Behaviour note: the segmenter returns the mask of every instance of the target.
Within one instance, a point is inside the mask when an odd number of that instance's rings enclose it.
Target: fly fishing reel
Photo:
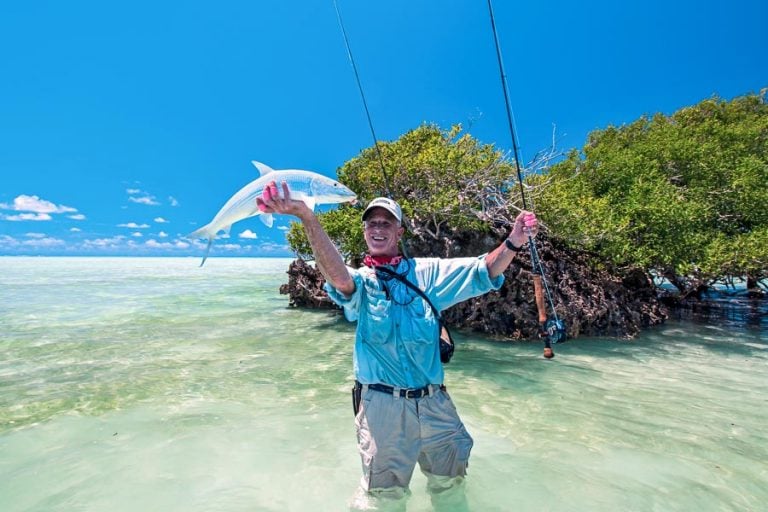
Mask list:
[[[557,318],[555,319],[548,319],[544,325],[544,334],[551,344],[564,343],[567,339],[567,333],[565,325],[561,319]]]

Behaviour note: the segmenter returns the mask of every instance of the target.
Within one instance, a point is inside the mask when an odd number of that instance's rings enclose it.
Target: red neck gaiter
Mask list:
[[[363,261],[364,265],[372,268],[378,266],[390,265],[394,267],[398,265],[402,259],[402,256],[371,256],[370,254],[366,254]]]

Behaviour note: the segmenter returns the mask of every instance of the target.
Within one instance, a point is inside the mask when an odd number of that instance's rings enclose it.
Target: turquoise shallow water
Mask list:
[[[0,258],[0,509],[4,511],[344,511],[360,476],[350,402],[352,325],[330,313],[291,310],[277,288],[286,281],[287,259],[212,259],[201,269],[198,259],[60,258]],[[448,368],[447,385],[475,441],[466,494],[473,511],[646,511],[760,511],[768,501],[768,334],[758,329],[709,326],[673,321],[632,341],[581,339],[558,346],[555,361],[542,360],[540,344],[508,344],[460,333],[458,353]],[[431,511],[423,477],[416,472],[408,511]]]

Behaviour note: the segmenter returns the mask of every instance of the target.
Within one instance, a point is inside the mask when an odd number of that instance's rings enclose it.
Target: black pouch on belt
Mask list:
[[[355,381],[355,385],[352,389],[352,402],[354,415],[357,416],[360,406],[362,394],[362,386],[359,382]]]
[[[440,331],[439,345],[441,362],[445,364],[449,363],[453,355],[455,346],[450,332],[441,320],[440,323],[441,328]]]

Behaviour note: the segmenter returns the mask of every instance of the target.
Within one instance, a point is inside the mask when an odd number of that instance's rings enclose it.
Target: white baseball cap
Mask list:
[[[377,197],[370,202],[366,208],[362,216],[362,220],[365,221],[371,211],[375,208],[382,208],[388,211],[396,218],[398,222],[402,223],[402,210],[398,203],[393,200],[386,197]]]

